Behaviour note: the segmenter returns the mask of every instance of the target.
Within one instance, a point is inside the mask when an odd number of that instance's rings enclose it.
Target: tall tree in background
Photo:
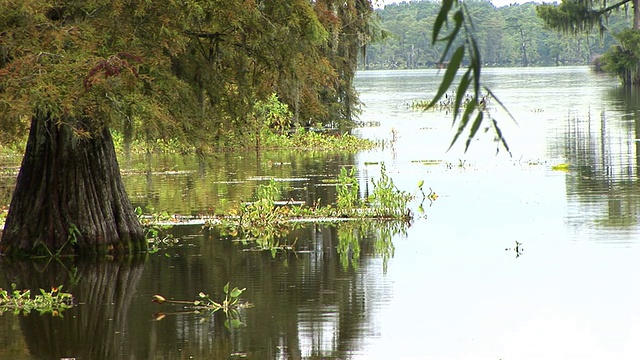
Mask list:
[[[200,148],[210,147],[212,142],[238,138],[253,126],[252,111],[254,103],[276,93],[294,108],[299,120],[317,119],[345,123],[351,120],[358,102],[352,83],[359,48],[367,42],[368,21],[372,11],[371,2],[363,0],[341,2],[296,0],[285,1],[125,0],[0,0],[0,143],[19,138],[30,128],[25,154],[0,244],[2,253],[131,253],[146,249],[146,240],[122,185],[110,130],[117,129],[129,136],[148,140],[172,138]]]
[[[613,11],[620,10],[627,11],[630,6],[634,17],[631,29],[624,30],[613,36],[619,41],[620,45],[609,50],[603,58],[604,69],[617,74],[625,84],[640,85],[640,0],[624,0],[612,3],[602,0],[563,0],[560,5],[543,4],[537,7],[538,14],[550,28],[567,33],[574,34],[596,30],[602,33],[606,31],[608,17]]]

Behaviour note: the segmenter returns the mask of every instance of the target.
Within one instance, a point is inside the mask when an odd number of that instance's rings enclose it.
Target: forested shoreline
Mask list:
[[[622,11],[613,12],[607,22],[608,31],[600,35],[597,30],[589,34],[568,35],[546,28],[543,21],[536,12],[537,3],[531,2],[500,7],[496,7],[489,0],[470,0],[465,2],[472,19],[484,66],[540,66],[587,65],[617,43],[612,35],[630,27],[633,22],[633,16]],[[444,43],[431,45],[431,31],[441,5],[440,1],[426,0],[387,5],[382,9],[376,10],[382,28],[388,32],[386,40],[368,45],[365,57],[360,62],[360,69],[405,69],[438,67],[444,48]]]

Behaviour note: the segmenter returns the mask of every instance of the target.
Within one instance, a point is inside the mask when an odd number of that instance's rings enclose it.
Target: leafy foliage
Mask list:
[[[107,125],[124,134],[124,143],[136,140],[151,142],[172,139],[205,150],[232,139],[252,134],[255,130],[251,115],[255,103],[272,101],[274,95],[291,110],[289,121],[280,116],[276,125],[281,130],[288,126],[337,125],[346,128],[352,125],[359,103],[352,82],[359,50],[372,39],[369,26],[373,11],[370,1],[354,0],[337,3],[329,0],[312,2],[301,0],[282,2],[171,0],[139,2],[95,0],[65,2],[64,6],[45,0],[1,1],[0,28],[0,115],[0,145],[21,139],[31,118],[54,118],[59,124],[72,127],[77,136],[89,137]]]
[[[623,83],[630,84],[634,83],[636,84],[640,83],[640,30],[629,29],[615,35],[616,39],[620,42],[619,46],[613,47],[606,53],[603,56],[601,60],[603,64],[602,68],[606,71],[617,75],[621,79]]]
[[[501,145],[509,152],[509,148],[496,120],[483,108],[479,106],[483,97],[482,90],[492,96],[498,103],[502,105],[489,88],[482,86],[480,80],[482,62],[478,44],[474,34],[474,27],[465,4],[455,0],[444,0],[434,24],[432,36],[432,43],[441,43],[446,45],[439,62],[444,64],[452,46],[456,46],[451,55],[439,88],[427,108],[431,108],[438,105],[441,99],[453,85],[458,71],[465,60],[468,64],[464,73],[459,79],[455,93],[453,108],[453,123],[457,125],[457,130],[449,147],[452,147],[464,131],[468,130],[465,151],[469,148],[471,142],[483,122],[486,115],[489,119],[491,124]],[[473,99],[462,106],[467,96],[469,90]],[[455,44],[459,36],[465,41],[461,44]],[[453,23],[453,26],[446,27],[443,25]]]
[[[49,313],[55,316],[61,316],[62,311],[73,307],[73,296],[69,293],[61,292],[62,285],[53,288],[48,292],[40,288],[40,293],[32,297],[30,290],[18,290],[15,284],[11,284],[13,290],[9,291],[0,288],[0,315],[6,312],[12,312],[17,315],[22,313],[26,315],[35,310],[41,314]]]
[[[624,0],[608,7],[607,1],[593,0],[563,0],[559,5],[549,4],[542,4],[537,7],[538,14],[549,28],[561,31],[565,33],[570,33],[577,34],[593,30],[594,28],[601,33],[606,32],[606,17],[610,11],[624,6],[632,0]]]
[[[620,45],[610,47],[602,58],[598,59],[598,65],[604,70],[616,74],[626,84],[640,84],[639,72],[640,68],[640,54],[638,47],[640,24],[640,9],[636,8],[640,6],[637,1],[625,0],[612,4],[599,0],[563,0],[560,5],[543,4],[537,7],[538,14],[550,28],[566,33],[591,32],[595,27],[602,36],[608,29],[607,24],[610,14],[617,10],[623,9],[627,11],[630,3],[633,7],[633,26],[629,29],[622,30],[613,35]]]
[[[343,168],[336,184],[337,200],[335,205],[320,206],[316,204],[310,207],[304,205],[296,204],[292,201],[280,201],[280,190],[273,179],[269,184],[260,185],[256,190],[256,201],[241,204],[239,211],[230,212],[230,216],[220,217],[207,221],[206,227],[219,229],[222,236],[242,239],[244,241],[253,241],[259,250],[269,250],[275,258],[277,251],[284,250],[292,250],[295,244],[290,244],[286,242],[287,235],[302,224],[302,222],[317,221],[356,220],[402,220],[409,221],[413,215],[408,206],[409,201],[414,200],[414,195],[398,189],[386,172],[385,166],[381,166],[380,180],[373,180],[373,192],[367,200],[360,199],[358,181],[353,168],[349,171]]]
[[[473,20],[474,33],[484,66],[525,66],[587,64],[593,55],[602,53],[616,41],[609,33],[602,34],[601,40],[596,32],[587,34],[561,34],[545,27],[543,20],[537,15],[537,4],[532,2],[497,7],[487,0],[465,1],[468,14]],[[445,47],[444,43],[432,43],[431,30],[440,11],[440,1],[425,0],[390,4],[376,11],[381,19],[380,25],[393,34],[384,41],[368,46],[365,67],[369,69],[420,68],[433,68],[438,66]],[[606,24],[613,33],[630,26],[630,18],[623,12],[613,12],[607,17]],[[455,42],[454,49],[464,41],[460,37]]]

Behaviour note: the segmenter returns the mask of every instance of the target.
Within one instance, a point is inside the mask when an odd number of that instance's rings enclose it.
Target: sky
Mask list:
[[[496,7],[500,7],[509,5],[513,3],[523,3],[528,2],[533,0],[491,0],[491,1]],[[404,1],[385,0],[378,0],[379,4],[380,2],[381,8],[385,4],[400,3]],[[539,0],[534,0],[532,1],[541,3],[543,1]],[[547,0],[544,2],[554,2],[554,0]],[[411,2],[411,0],[404,0],[405,3],[406,2]],[[375,5],[375,0],[373,1]]]

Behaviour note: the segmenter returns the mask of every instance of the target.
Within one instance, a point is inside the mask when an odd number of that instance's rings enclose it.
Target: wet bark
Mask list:
[[[93,131],[90,137],[76,135],[68,125],[58,124],[47,116],[33,117],[26,149],[0,243],[0,251],[7,255],[56,254],[127,254],[146,250],[146,242],[143,231],[125,191],[120,174],[112,138],[107,128]]]

